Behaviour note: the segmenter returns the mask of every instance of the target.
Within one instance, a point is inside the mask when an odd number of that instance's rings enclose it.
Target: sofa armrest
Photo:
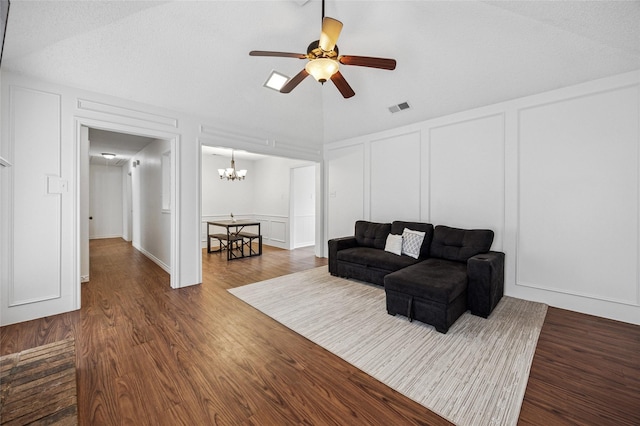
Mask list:
[[[328,268],[331,275],[337,275],[337,252],[341,250],[358,246],[355,236],[351,236],[349,237],[344,237],[340,238],[332,239],[328,241],[328,247],[329,255]]]
[[[468,306],[472,314],[481,317],[487,318],[496,306],[502,297],[504,292],[504,264],[505,254],[501,252],[490,251],[486,253],[476,255],[470,258],[467,262],[468,286],[467,298]]]

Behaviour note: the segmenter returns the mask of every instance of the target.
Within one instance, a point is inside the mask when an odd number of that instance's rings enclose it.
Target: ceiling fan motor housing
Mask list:
[[[339,52],[338,46],[336,44],[331,51],[325,51],[321,48],[319,44],[319,39],[310,43],[307,49],[307,57],[311,60],[320,58],[337,59]]]

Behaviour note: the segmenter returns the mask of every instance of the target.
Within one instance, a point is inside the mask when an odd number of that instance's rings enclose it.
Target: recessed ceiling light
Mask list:
[[[112,153],[103,153],[101,154],[104,158],[108,159],[112,159],[116,157],[116,155]]]
[[[263,86],[277,91],[279,92],[282,87],[286,84],[289,79],[289,77],[280,73],[276,71],[272,71],[270,75],[266,81]]]

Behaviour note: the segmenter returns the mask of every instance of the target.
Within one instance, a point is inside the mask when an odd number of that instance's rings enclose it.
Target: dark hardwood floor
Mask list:
[[[91,282],[82,285],[82,310],[0,328],[0,356],[71,337],[76,338],[79,424],[84,425],[141,424],[158,425],[250,424],[259,425],[310,424],[449,424],[442,418],[385,386],[321,348],[231,296],[226,289],[326,264],[326,259],[315,258],[311,249],[288,251],[265,247],[263,256],[228,262],[221,255],[203,253],[203,284],[172,291],[167,274],[121,239],[91,240]],[[550,308],[538,344],[520,418],[520,424],[549,424],[640,425],[640,327],[566,311]]]

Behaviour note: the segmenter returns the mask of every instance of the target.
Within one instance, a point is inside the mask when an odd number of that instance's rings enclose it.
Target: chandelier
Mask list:
[[[244,169],[242,170],[236,170],[233,149],[232,151],[231,167],[224,169],[218,169],[220,179],[235,180],[244,180],[248,171]]]

